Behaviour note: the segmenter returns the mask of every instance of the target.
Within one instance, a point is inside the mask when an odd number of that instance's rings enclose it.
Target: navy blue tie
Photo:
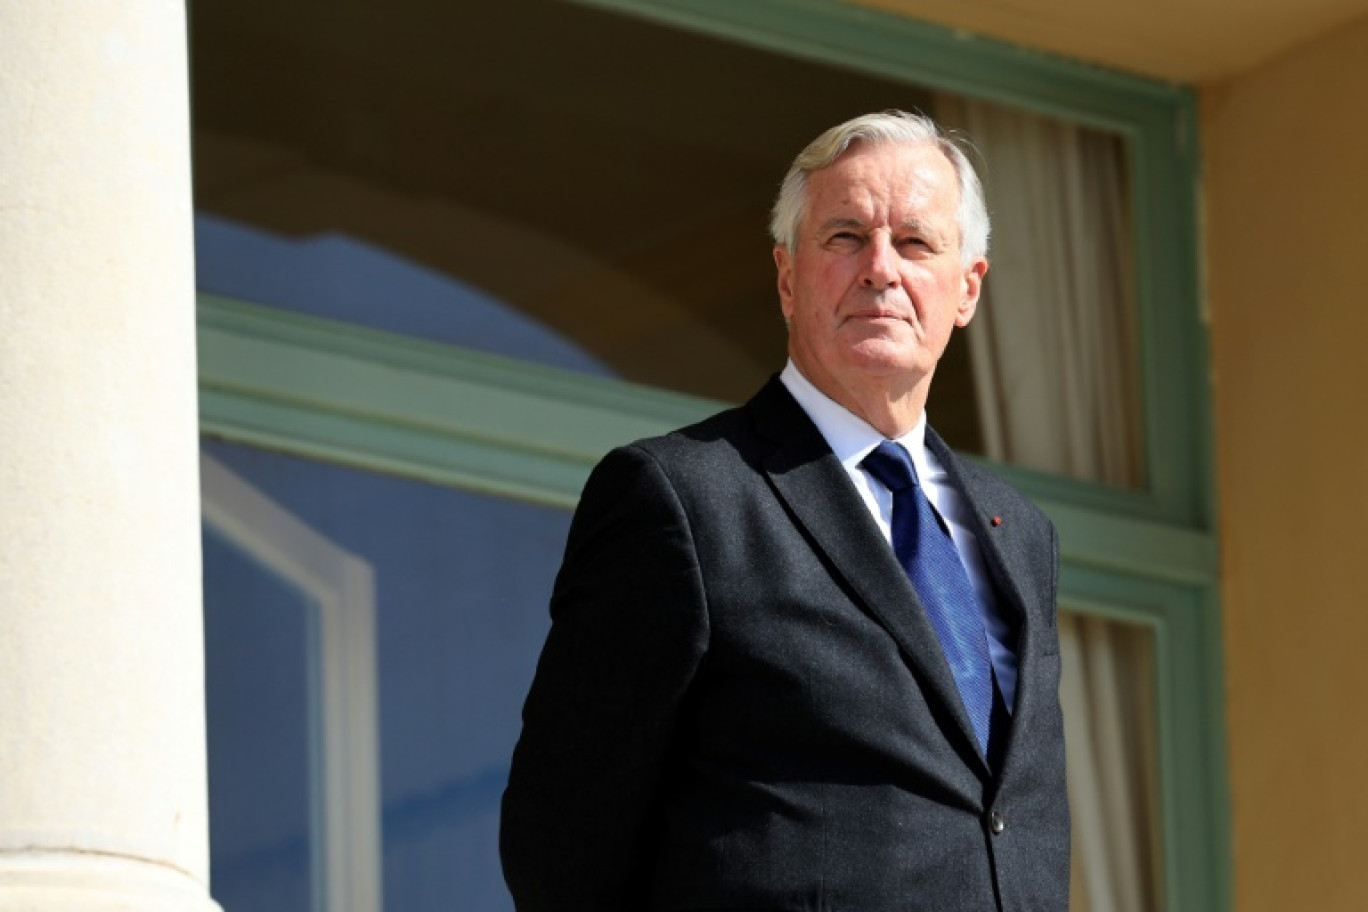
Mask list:
[[[973,587],[950,536],[919,485],[914,465],[904,447],[886,439],[863,460],[862,467],[893,492],[891,527],[894,552],[913,585],[940,640],[942,648],[983,753],[987,754],[994,699],[992,668],[983,620]]]

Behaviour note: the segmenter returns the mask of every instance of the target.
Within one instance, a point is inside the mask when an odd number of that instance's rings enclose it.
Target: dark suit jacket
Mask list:
[[[1018,620],[1019,682],[1006,751],[996,771],[983,761],[933,629],[888,544],[822,436],[780,382],[772,380],[750,403],[678,432],[615,450],[594,469],[576,513],[552,601],[552,625],[532,687],[503,805],[501,849],[506,878],[520,910],[731,910],[1060,912],[1068,906],[1069,843],[1055,611],[1057,558],[1053,528],[1039,511],[989,472],[955,457],[933,433],[927,440],[974,509],[975,531],[1000,598]]]

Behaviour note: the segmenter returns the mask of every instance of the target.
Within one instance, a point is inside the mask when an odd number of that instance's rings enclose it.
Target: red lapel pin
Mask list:
[[[1001,526],[1003,521],[1001,516],[994,515],[990,521],[992,526],[995,527]]]

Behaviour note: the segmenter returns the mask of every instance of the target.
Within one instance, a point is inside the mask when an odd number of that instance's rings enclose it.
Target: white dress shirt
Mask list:
[[[1013,644],[1014,632],[990,582],[979,543],[969,528],[970,506],[950,483],[945,469],[925,445],[926,416],[924,411],[914,428],[895,440],[910,453],[922,489],[936,511],[945,521],[974,590],[987,633],[990,656],[999,689],[1009,710],[1013,707],[1018,666]],[[891,521],[893,496],[892,492],[860,466],[863,460],[885,437],[877,430],[817,389],[790,360],[780,375],[781,382],[810,417],[846,471],[887,541],[892,545]]]

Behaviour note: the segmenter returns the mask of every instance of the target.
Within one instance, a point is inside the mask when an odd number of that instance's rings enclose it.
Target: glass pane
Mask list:
[[[315,607],[303,593],[220,536],[206,530],[203,540],[206,680],[212,895],[224,908],[274,912],[299,912],[315,908],[314,864],[316,849],[313,794],[316,780],[311,733],[316,714],[312,631]]]
[[[767,229],[769,206],[792,156],[819,131],[860,111],[929,106],[930,95],[915,87],[801,61],[558,0],[415,6],[351,3],[345,16],[318,17],[261,0],[197,7],[193,18],[196,198],[202,221],[198,254],[202,289],[317,312],[298,288],[316,279],[339,317],[404,332],[418,331],[410,310],[421,307],[445,328],[424,327],[423,335],[510,354],[486,323],[508,318],[498,308],[538,323],[623,379],[734,401],[743,400],[784,363],[784,338]],[[347,249],[324,266],[313,248],[273,290],[264,275],[245,285],[223,281],[223,261],[250,255],[234,228],[266,232],[279,244]],[[343,263],[349,257],[395,259],[424,278],[397,287],[357,287],[365,263]]]
[[[1028,336],[1019,321],[957,335],[938,372],[930,410],[938,430],[959,449],[1075,478],[1124,486],[1142,485],[1137,350],[1129,307],[1131,238],[1123,140],[1075,127],[1074,157],[1022,144],[1027,133],[974,113],[975,104],[900,83],[788,57],[558,0],[413,8],[361,1],[328,18],[258,0],[198,6],[192,19],[198,279],[203,290],[728,401],[742,401],[783,364],[785,344],[766,229],[773,196],[794,153],[823,129],[858,113],[892,107],[925,109],[980,136],[1001,267],[988,275],[989,312],[1034,318],[1040,301],[1069,306]],[[1015,192],[1064,185],[1082,187],[1082,208],[1052,190],[1044,199],[1087,212],[1098,166],[1119,168],[1112,234],[1061,216]],[[1100,258],[1120,273],[1122,299],[1083,286],[1059,271],[1024,277],[1014,263],[1034,263],[1033,244],[1070,263]],[[1081,455],[1063,459],[1036,452],[1035,441],[1065,441],[1096,449],[1097,421],[1110,421],[1131,463],[1119,471],[1097,471]],[[1076,372],[1081,358],[1120,377],[1118,390]],[[1048,183],[1020,163],[1024,151],[1055,172]],[[1039,219],[1050,218],[1067,236],[1044,243]],[[1123,323],[1120,332],[1091,333],[1094,317]],[[1077,329],[1083,334],[1067,352],[1054,345]],[[1042,391],[1036,402],[1020,402],[1019,391]]]
[[[1127,148],[1122,139],[1052,118],[985,102],[942,96],[936,101],[936,113],[948,124],[964,128],[983,156],[985,187],[994,217],[992,265],[974,321],[966,330],[983,453],[993,459],[1075,479],[1124,487],[1143,486],[1145,471]]]
[[[219,461],[317,533],[372,567],[375,581],[375,650],[381,781],[384,907],[393,910],[512,909],[497,860],[499,802],[520,724],[521,707],[549,621],[547,603],[569,523],[568,512],[349,469],[242,446],[206,441],[204,447]],[[228,675],[254,675],[250,665],[231,665]],[[211,711],[211,733],[221,724]]]
[[[1153,634],[1148,628],[1070,610],[1064,605],[1059,614],[1062,681],[1060,694],[1065,716],[1069,795],[1073,821],[1072,909],[1076,912],[1151,912],[1162,907],[1155,695],[1156,679]]]

